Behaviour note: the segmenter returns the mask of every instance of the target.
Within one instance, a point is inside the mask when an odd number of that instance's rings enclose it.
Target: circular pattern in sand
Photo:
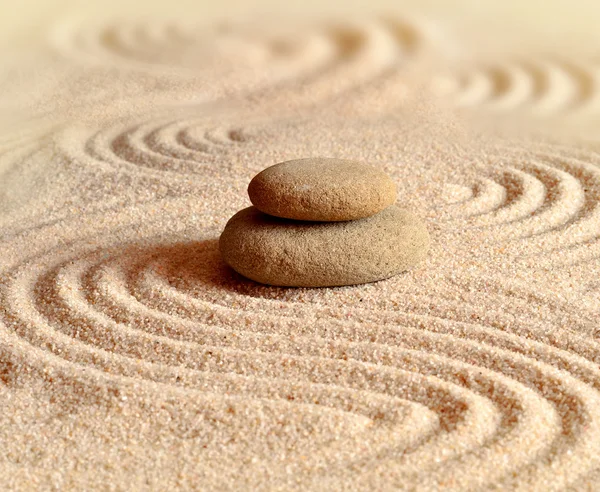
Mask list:
[[[404,482],[437,487],[447,484],[463,487],[489,485],[541,487],[550,469],[566,485],[598,466],[600,434],[600,373],[593,313],[568,307],[558,296],[492,275],[484,278],[457,271],[430,277],[427,268],[364,288],[313,290],[268,288],[249,282],[227,269],[217,252],[216,228],[203,230],[180,214],[183,206],[194,212],[193,202],[179,200],[102,215],[104,222],[78,221],[68,228],[77,238],[74,243],[60,237],[35,247],[28,259],[8,254],[0,294],[2,358],[43,378],[123,392],[171,393],[205,403],[207,413],[227,404],[238,425],[251,426],[250,435],[262,426],[282,437],[275,442],[286,461],[272,463],[274,476],[283,481],[290,466],[307,481],[350,480],[366,485],[389,476],[388,486],[395,486],[394,477],[402,475]],[[272,458],[260,443],[239,443],[244,453],[255,453],[259,462]],[[27,233],[7,247],[7,253],[19,251]],[[161,206],[161,222],[151,218],[155,206]],[[47,226],[44,236],[65,227]],[[119,239],[108,236],[118,223]],[[199,208],[200,224],[210,218]],[[387,475],[390,467],[401,474]]]
[[[447,227],[471,231],[480,237],[488,236],[502,254],[535,267],[541,255],[554,266],[567,265],[600,257],[600,156],[594,151],[586,151],[560,146],[532,144],[530,149],[501,147],[497,155],[489,155],[490,165],[485,168],[485,174],[476,178],[471,186],[462,186],[461,197],[445,206],[448,216]]]
[[[252,143],[252,131],[245,129],[244,124],[234,125],[221,124],[217,121],[199,118],[181,117],[177,119],[159,119],[138,123],[117,123],[95,132],[73,129],[64,133],[60,138],[66,155],[71,155],[72,159],[90,161],[107,166],[112,169],[129,170],[135,173],[143,172],[147,176],[158,175],[164,178],[169,175],[175,178],[192,174],[196,174],[216,179],[223,176],[235,176],[242,172],[248,172],[238,164],[244,152],[250,152],[246,147]],[[70,144],[74,141],[78,142],[77,148]],[[260,169],[260,163],[256,163],[256,168]]]
[[[172,77],[176,73],[202,82],[198,89],[199,93],[221,96],[289,83],[298,88],[300,94],[310,89],[312,99],[339,93],[383,75],[414,55],[430,41],[432,27],[423,21],[390,17],[369,19],[341,21],[296,27],[287,22],[274,26],[243,24],[226,24],[210,28],[197,23],[179,20],[175,22],[164,21],[132,23],[105,21],[95,25],[71,23],[58,25],[51,33],[51,40],[59,55],[77,59],[81,64],[98,66],[114,66],[126,71],[142,71]]]
[[[556,113],[576,112],[583,113],[600,111],[599,84],[599,68],[593,62],[541,57],[529,59],[478,64],[459,71],[455,76],[437,78],[434,87],[442,94],[449,95],[457,106],[498,112],[525,111],[541,116]]]
[[[287,29],[232,25],[209,30],[182,21],[60,26],[51,35],[59,63],[87,73],[99,85],[116,75],[115,85],[106,84],[103,99],[130,76],[137,81],[122,93],[124,105],[140,113],[144,107],[126,98],[140,87],[170,88],[196,107],[117,121],[102,112],[55,132],[48,138],[7,139],[0,142],[0,180],[13,169],[46,188],[22,197],[23,216],[11,212],[11,228],[2,228],[0,264],[0,400],[5,406],[39,383],[49,404],[35,402],[27,412],[2,415],[28,415],[42,427],[57,421],[65,453],[22,452],[4,433],[0,438],[24,470],[72,470],[94,455],[93,478],[110,464],[126,475],[151,467],[160,471],[157,488],[166,488],[188,472],[194,483],[242,488],[320,489],[560,489],[597,475],[600,464],[600,331],[598,327],[600,235],[600,158],[595,151],[551,145],[509,143],[456,155],[461,144],[440,130],[446,121],[432,123],[434,138],[408,131],[388,116],[398,108],[397,88],[419,89],[402,68],[428,44],[429,31],[417,22],[387,18]],[[428,220],[433,251],[419,269],[375,284],[337,289],[282,289],[256,285],[229,270],[219,256],[216,240],[253,174],[271,163],[306,155],[288,155],[307,151],[321,155],[340,152],[381,165],[401,188],[399,195]],[[460,106],[506,114],[566,115],[592,113],[598,109],[596,65],[559,58],[524,58],[473,65],[435,83]],[[197,107],[200,101],[236,96],[244,111]],[[10,423],[28,439],[48,440],[47,433]],[[103,453],[114,444],[135,455],[136,462]],[[430,123],[428,107],[407,126]],[[178,458],[162,467],[156,449]],[[137,441],[141,425],[156,433]],[[35,412],[47,409],[57,412],[50,420]]]

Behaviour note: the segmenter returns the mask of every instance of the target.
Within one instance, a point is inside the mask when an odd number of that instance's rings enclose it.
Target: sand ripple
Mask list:
[[[14,260],[4,275],[1,290],[3,359],[24,365],[40,376],[113,388],[142,387],[151,394],[176,391],[182,398],[193,398],[213,407],[235,400],[235,412],[263,421],[268,428],[274,425],[273,412],[281,422],[295,421],[295,429],[284,428],[298,439],[296,447],[283,449],[287,465],[315,480],[325,480],[333,470],[355,467],[365,484],[393,467],[407,481],[436,487],[448,482],[466,488],[491,484],[541,486],[549,469],[566,485],[598,466],[600,435],[600,348],[592,338],[591,316],[562,304],[560,311],[545,306],[548,301],[527,288],[499,279],[455,276],[429,283],[424,276],[415,282],[403,277],[358,291],[354,288],[307,290],[266,288],[241,279],[221,262],[214,239],[180,240],[172,224],[172,240],[153,238],[143,243],[116,243],[100,239],[101,230],[111,230],[110,222],[94,225],[91,239],[56,248],[49,244],[33,257]],[[123,228],[136,216],[114,215]],[[269,450],[253,448],[260,458],[267,458]],[[178,206],[166,206],[164,214],[178,213]],[[157,226],[146,223],[144,235]],[[570,329],[562,327],[567,315]]]
[[[312,99],[338,93],[382,75],[419,51],[426,42],[430,28],[424,21],[387,17],[380,19],[325,23],[300,27],[286,26],[259,27],[250,25],[230,24],[209,28],[193,23],[160,21],[156,22],[128,23],[105,22],[98,25],[62,24],[52,32],[52,42],[59,55],[75,59],[86,65],[113,66],[126,71],[141,71],[170,76],[191,77],[200,82],[199,93],[222,96],[267,87],[273,88],[285,82],[299,87],[299,92],[310,90]]]
[[[551,253],[550,259],[554,265],[567,265],[574,262],[597,258],[600,233],[600,160],[596,153],[581,151],[558,146],[533,146],[531,150],[516,151],[506,147],[497,155],[488,156],[491,164],[486,170],[486,175],[477,177],[471,186],[462,186],[463,199],[452,198],[447,206],[447,226],[474,232],[479,235],[489,235],[491,241],[502,246],[502,252],[534,265],[540,255]]]
[[[69,116],[88,108],[86,118],[39,133],[19,133],[0,139],[0,206],[12,205],[0,226],[0,415],[13,419],[16,438],[45,443],[55,421],[65,454],[23,451],[0,431],[0,444],[11,449],[8,460],[26,469],[53,470],[91,455],[99,456],[94,472],[122,462],[104,454],[115,442],[136,458],[123,473],[151,464],[166,474],[187,473],[198,483],[246,489],[325,490],[451,489],[558,490],[596,476],[600,467],[600,330],[597,323],[600,289],[600,155],[592,149],[472,138],[427,104],[433,74],[420,79],[429,62],[427,46],[443,51],[426,22],[388,16],[292,26],[225,24],[210,28],[186,20],[60,24],[50,35],[58,66],[71,68],[63,80],[94,81],[103,91],[69,105]],[[229,216],[242,205],[249,178],[268,164],[305,155],[333,155],[370,161],[386,170],[398,184],[400,202],[426,217],[432,237],[431,254],[420,267],[380,283],[332,289],[283,289],[259,285],[236,274],[219,258],[217,238]],[[482,109],[498,115],[593,115],[600,107],[596,64],[559,57],[524,57],[505,60],[487,59],[434,79],[434,88],[462,108]],[[28,406],[21,395],[29,390],[49,401]],[[152,88],[154,99],[132,98],[141,87]],[[118,86],[122,89],[118,103],[104,105]],[[37,186],[17,194],[24,181]],[[157,449],[170,466],[158,466]],[[40,427],[15,422],[28,417]]]
[[[135,173],[142,171],[148,175],[159,173],[163,176],[168,173],[173,176],[191,174],[199,174],[216,178],[228,175],[233,176],[243,170],[240,165],[236,165],[236,157],[244,151],[247,144],[252,141],[252,134],[241,125],[228,127],[215,122],[183,118],[185,119],[163,121],[159,120],[137,124],[117,125],[91,135],[65,135],[65,152],[74,157],[108,165],[110,168],[129,169]],[[84,146],[73,156],[73,147],[68,143],[74,139],[84,142]]]
[[[598,110],[600,101],[598,94],[598,68],[591,62],[579,62],[556,58],[511,61],[504,63],[488,63],[466,69],[461,74],[454,77],[442,78],[437,81],[436,85],[442,93],[451,94],[456,104],[460,107],[480,108],[492,111],[516,111],[521,110],[540,115],[571,111],[585,112]]]

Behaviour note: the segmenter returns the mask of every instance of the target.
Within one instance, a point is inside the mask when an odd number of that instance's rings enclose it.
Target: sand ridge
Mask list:
[[[266,35],[260,24],[242,35],[234,27],[203,31],[182,21],[155,24],[107,23],[95,29],[56,27],[49,40],[57,64],[85,72],[92,65],[100,81],[113,71],[125,80],[164,81],[164,98],[158,107],[137,106],[124,85],[114,106],[91,94],[90,113],[103,116],[75,118],[71,110],[57,115],[53,123],[5,135],[0,142],[0,202],[7,212],[0,216],[0,447],[0,483],[7,489],[124,489],[391,490],[485,489],[555,490],[592,488],[600,466],[600,353],[597,322],[600,298],[600,156],[592,146],[553,141],[556,130],[546,139],[481,136],[463,124],[467,111],[487,119],[526,112],[572,118],[595,113],[596,85],[555,58],[514,65],[490,59],[491,72],[473,62],[464,86],[433,100],[437,78],[451,63],[432,69],[429,56],[418,49],[427,23],[386,16],[360,20],[316,23],[299,38]],[[391,279],[363,286],[328,289],[286,289],[258,285],[234,273],[221,261],[217,239],[230,215],[249,204],[245,191],[251,177],[269,164],[311,155],[355,159],[371,163],[390,175],[398,187],[399,202],[427,221],[433,248],[423,265]],[[461,81],[462,61],[451,76]],[[73,107],[87,104],[83,93]]]
[[[500,60],[494,64],[482,62],[479,67],[471,65],[464,69],[463,73],[456,73],[451,77],[442,77],[436,82],[441,93],[452,95],[459,107],[478,107],[492,111],[528,111],[541,116],[556,113],[578,112],[587,113],[598,111],[598,68],[593,60],[566,60],[559,57],[545,57],[541,56],[522,60]]]

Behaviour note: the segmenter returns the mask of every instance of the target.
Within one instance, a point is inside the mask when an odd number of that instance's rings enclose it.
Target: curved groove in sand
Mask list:
[[[574,156],[571,151],[550,146],[542,150],[534,148],[526,155],[515,154],[512,149],[505,149],[506,154],[498,157],[499,162],[508,162],[510,166],[502,165],[488,171],[491,175],[477,179],[473,185],[471,197],[460,202],[445,205],[449,210],[448,226],[467,231],[471,229],[490,236],[505,247],[507,254],[515,253],[523,257],[523,244],[527,245],[527,256],[534,257],[548,252],[561,253],[557,260],[568,263],[577,250],[583,248],[590,252],[590,245],[600,240],[600,170],[594,155]]]
[[[135,179],[164,181],[178,185],[191,184],[195,186],[207,186],[214,189],[216,183],[246,176],[248,180],[265,166],[256,155],[265,154],[264,159],[273,159],[268,146],[277,141],[277,137],[273,130],[273,123],[247,116],[241,120],[225,111],[219,118],[212,116],[213,108],[203,107],[201,111],[174,111],[178,116],[166,116],[166,111],[145,120],[131,121],[114,121],[98,129],[73,126],[55,135],[55,141],[61,155],[74,165],[102,169],[109,172],[128,173]]]
[[[565,484],[596,467],[600,429],[589,425],[600,421],[600,371],[588,357],[593,345],[576,333],[570,334],[570,352],[587,343],[589,352],[573,355],[559,343],[547,344],[546,334],[553,321],[545,319],[539,324],[534,315],[504,331],[489,306],[500,305],[457,283],[463,296],[458,309],[451,309],[443,287],[402,310],[372,306],[375,311],[391,318],[374,334],[366,306],[352,310],[362,322],[326,314],[338,305],[336,298],[321,298],[326,303],[313,314],[320,322],[306,324],[301,304],[281,298],[266,298],[224,289],[217,254],[213,244],[177,246],[145,252],[143,248],[101,250],[83,255],[47,253],[12,270],[2,290],[3,331],[17,335],[37,352],[36,359],[45,366],[53,364],[47,353],[66,361],[74,375],[84,367],[106,373],[117,382],[132,378],[185,389],[201,397],[202,388],[269,402],[285,413],[290,405],[317,406],[324,421],[341,418],[349,430],[335,443],[324,444],[305,465],[348,466],[348,462],[375,462],[377,467],[393,466],[404,471],[408,478],[434,484],[452,467],[463,471],[464,486],[506,480],[518,469],[518,479],[540,484],[548,467],[563,471]],[[465,314],[451,320],[447,312],[460,313],[467,305],[487,310],[494,323]],[[428,303],[439,310],[439,317],[418,312]],[[357,442],[369,442],[362,452],[345,452]],[[497,286],[495,295],[513,297],[505,287]],[[529,347],[524,343],[523,330],[529,330]],[[511,457],[498,466],[498,456]],[[571,466],[575,458],[580,468]]]
[[[229,392],[235,393],[235,382],[251,375],[255,384],[264,380],[265,389],[283,384],[282,392],[289,392],[288,380],[296,380],[294,397],[287,399],[301,402],[310,396],[319,405],[327,406],[327,400],[334,400],[335,393],[347,391],[345,385],[338,389],[339,383],[332,386],[328,383],[330,370],[341,376],[348,370],[348,375],[342,378],[352,391],[352,399],[361,407],[361,394],[369,395],[372,390],[376,393],[370,401],[371,408],[378,408],[377,416],[370,418],[385,427],[380,431],[368,429],[362,439],[375,439],[369,451],[379,453],[378,442],[385,447],[403,448],[404,444],[389,441],[390,433],[406,440],[405,425],[409,427],[414,424],[401,422],[400,428],[394,429],[393,414],[398,412],[397,408],[391,408],[392,416],[382,415],[381,398],[394,398],[394,387],[404,388],[414,385],[414,399],[426,401],[435,392],[440,398],[447,391],[448,408],[464,408],[466,422],[461,426],[452,420],[446,422],[443,415],[427,419],[434,423],[440,418],[440,426],[448,432],[457,426],[462,439],[478,439],[468,430],[471,424],[487,433],[494,429],[472,421],[482,420],[488,422],[493,409],[481,398],[469,395],[466,391],[430,377],[421,378],[414,374],[399,370],[380,370],[374,375],[369,363],[348,361],[343,362],[317,356],[300,357],[289,354],[263,354],[256,352],[223,349],[218,346],[199,344],[193,356],[189,344],[169,342],[173,349],[179,347],[179,355],[174,358],[158,349],[156,336],[144,350],[144,337],[134,330],[116,327],[120,332],[118,336],[133,337],[132,346],[139,345],[140,351],[124,353],[111,341],[115,335],[109,328],[115,328],[106,322],[98,324],[108,331],[98,331],[94,337],[85,329],[85,310],[72,295],[72,286],[67,284],[65,287],[69,300],[60,299],[60,292],[56,292],[57,299],[45,289],[41,312],[37,312],[34,300],[18,300],[15,307],[18,312],[27,312],[31,315],[17,332],[30,342],[74,362],[77,367],[83,362],[111,373],[117,371],[128,377],[135,375],[163,382],[169,379],[169,373],[175,370],[179,381],[189,372],[191,378],[209,385],[213,391],[221,385],[227,383]],[[416,435],[417,440],[426,440],[431,424],[427,421],[418,427],[425,432],[423,436]],[[54,278],[45,279],[35,288],[44,289],[43,282],[49,280],[51,289],[63,280]],[[280,368],[283,380],[267,376],[273,373],[271,366]],[[363,373],[371,383],[356,385],[355,378]],[[384,381],[391,387],[379,396],[380,392],[374,389]],[[76,316],[66,323],[60,319],[72,310]],[[301,395],[302,381],[306,381],[306,396]],[[192,357],[186,362],[179,358],[185,353]],[[316,373],[313,368],[317,360],[321,369]],[[31,332],[31,321],[35,321],[36,333]],[[202,353],[208,354],[208,358],[200,363]],[[326,396],[319,396],[319,388]],[[387,440],[380,440],[387,433]],[[12,296],[8,293],[9,305]],[[93,320],[97,325],[99,317]]]
[[[153,178],[142,213],[115,207],[68,221],[58,221],[6,237],[7,251],[0,261],[0,362],[12,361],[32,378],[60,378],[66,387],[84,382],[94,389],[143,388],[147,399],[166,394],[238,415],[245,431],[278,435],[277,423],[286,420],[300,430],[293,449],[285,449],[286,460],[323,487],[331,470],[353,468],[356,487],[368,489],[371,480],[390,489],[399,484],[384,482],[392,469],[409,485],[435,490],[449,483],[456,488],[542,489],[551,475],[555,487],[565,487],[600,467],[600,345],[594,306],[573,305],[566,297],[519,278],[520,267],[535,266],[541,255],[551,255],[550,263],[562,266],[600,259],[600,158],[565,148],[503,149],[480,167],[465,173],[467,183],[447,187],[451,195],[432,222],[432,234],[441,242],[455,243],[457,262],[449,268],[441,246],[425,272],[414,272],[360,289],[288,290],[262,287],[239,278],[221,264],[215,241],[222,218],[218,208],[234,183],[264,167],[258,152],[269,145],[260,125],[174,116],[83,130],[68,129],[55,139],[58,151],[71,166],[136,185]],[[55,39],[59,53],[129,70],[202,76],[214,60],[224,61],[223,88],[240,73],[257,73],[240,92],[269,88],[277,95],[295,94],[294,101],[318,101],[362,85],[372,85],[419,51],[425,36],[416,25],[384,19],[332,26],[294,36],[253,37],[229,27],[205,37],[192,27],[178,24],[106,25],[97,30],[57,31]],[[451,82],[458,105],[501,111],[524,110],[541,114],[594,110],[598,99],[596,75],[588,65],[552,59],[499,64],[471,71]],[[181,198],[168,203],[157,197],[163,178],[170,185],[197,180],[209,192],[185,195],[191,188],[165,188]],[[485,256],[477,247],[506,255],[484,277]]]
[[[325,98],[374,79],[394,68],[407,57],[414,56],[428,41],[430,27],[422,21],[389,17],[379,19],[339,22],[305,27],[300,30],[286,30],[279,26],[270,34],[242,25],[224,25],[212,30],[199,25],[165,22],[132,24],[108,22],[97,27],[86,25],[60,25],[51,33],[51,41],[60,55],[76,59],[83,63],[118,67],[126,71],[138,70],[158,73],[172,78],[174,69],[181,76],[214,78],[215,83],[203,83],[198,90],[217,97],[237,92],[254,91],[290,83],[298,94],[310,91],[309,100]],[[246,81],[242,90],[239,79]]]
[[[504,63],[486,64],[470,69],[452,79],[441,79],[439,83],[442,92],[450,95],[458,107],[478,108],[499,112],[517,110],[524,110],[541,115],[571,111],[597,111],[599,82],[596,67],[591,63],[577,62],[555,58],[542,58],[538,59],[513,61]]]
[[[212,122],[199,119],[182,118],[174,121],[158,120],[140,124],[122,124],[107,128],[94,134],[70,130],[59,136],[59,142],[65,154],[75,162],[88,162],[111,169],[128,170],[134,174],[179,180],[195,175],[210,176],[214,181],[254,171],[235,164],[253,147],[253,135],[251,130],[235,125],[229,127],[216,125]],[[74,139],[84,144],[79,149],[69,144]]]

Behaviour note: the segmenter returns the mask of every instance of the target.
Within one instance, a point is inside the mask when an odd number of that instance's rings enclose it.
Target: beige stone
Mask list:
[[[274,216],[299,220],[322,221],[344,221],[362,218],[374,215],[395,202],[397,192],[396,185],[388,175],[373,167],[356,161],[322,158],[309,158],[289,161],[277,164],[264,170],[253,178],[247,189],[251,202],[261,211]]]
[[[279,218],[264,214],[254,207],[245,208],[230,219],[221,235],[219,247],[223,258],[237,272],[251,279],[265,284],[281,286],[316,287],[350,285],[372,282],[390,277],[412,267],[425,257],[429,244],[429,235],[423,222],[409,212],[394,205],[373,216],[353,221],[339,222],[303,222]]]

